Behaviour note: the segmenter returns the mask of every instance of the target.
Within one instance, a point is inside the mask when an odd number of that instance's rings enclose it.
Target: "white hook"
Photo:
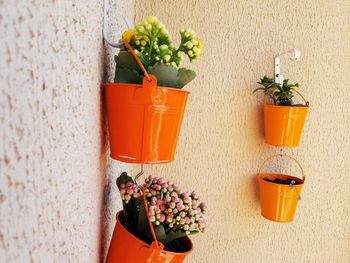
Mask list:
[[[108,0],[104,0],[104,5],[103,30],[103,37],[107,44],[108,44],[113,47],[117,48],[121,48],[123,46],[122,44],[115,41],[110,40],[108,35],[109,33],[109,22],[108,24],[109,16],[109,2]],[[126,18],[124,17],[123,16],[124,21],[129,29],[131,28],[130,24]]]
[[[290,60],[295,61],[300,60],[301,54],[301,50],[298,48],[294,48],[294,49],[278,54],[275,58],[275,82],[281,84],[282,86],[284,78],[281,72],[281,60],[280,56],[284,55],[285,54],[291,54]]]
[[[142,185],[140,185],[138,181],[139,177],[143,175],[144,173],[143,164],[141,164],[141,171],[136,175],[134,181],[135,179],[135,182],[140,189],[141,189]]]

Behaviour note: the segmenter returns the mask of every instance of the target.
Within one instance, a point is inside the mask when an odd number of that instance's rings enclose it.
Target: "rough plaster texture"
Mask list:
[[[164,22],[173,34],[173,39],[177,39],[177,30],[185,26],[193,28],[200,36],[204,46],[203,57],[193,66],[199,76],[188,88],[191,92],[178,145],[175,163],[145,167],[146,173],[171,178],[188,190],[195,189],[208,201],[210,222],[207,233],[192,237],[196,247],[187,262],[346,262],[350,261],[350,179],[349,175],[350,147],[349,133],[350,125],[349,113],[350,37],[350,2],[342,0],[327,0],[319,1],[307,0],[289,1],[285,0],[209,1],[162,1],[136,0],[136,22],[150,15],[156,15]],[[306,182],[294,223],[284,224],[274,223],[261,218],[257,184],[255,177],[258,165],[269,155],[280,152],[280,148],[269,146],[264,143],[261,119],[260,97],[250,94],[256,86],[256,81],[265,74],[273,75],[273,55],[298,46],[302,51],[302,61],[293,64],[284,59],[282,67],[285,76],[300,83],[302,92],[310,101],[311,107],[300,147],[296,149],[283,149],[282,151],[296,155],[306,171]],[[270,169],[279,167],[272,164]]]
[[[105,198],[102,192],[109,187],[106,179],[106,163],[105,126],[103,96],[100,85],[105,74],[106,64],[111,63],[102,41],[102,1],[41,1],[0,1],[0,121],[1,125],[0,136],[0,262],[99,262],[103,255],[106,242],[103,242],[105,228],[104,209]],[[111,12],[116,20],[111,22],[120,25],[122,20],[121,15],[130,15],[133,19],[133,2],[114,1]]]
[[[107,254],[110,242],[113,232],[116,219],[116,212],[122,209],[122,206],[119,193],[116,184],[116,177],[124,171],[130,172],[131,166],[128,164],[116,161],[109,158],[109,151],[108,138],[106,139],[107,163],[106,170],[103,201],[104,205],[102,214],[103,218],[102,225],[102,259],[104,260]],[[130,0],[126,1],[120,0],[116,1],[114,0],[110,0],[109,24],[110,30],[109,35],[110,39],[119,39],[121,35],[127,28],[124,18],[133,26],[134,20],[135,0]],[[115,64],[114,57],[119,51],[116,49],[106,45],[106,52],[105,82],[113,82],[115,71]],[[104,128],[107,130],[106,122]]]
[[[210,208],[210,225],[206,234],[194,236],[195,250],[186,262],[348,262],[350,255],[349,202],[350,198],[348,169],[350,158],[348,131],[350,127],[348,104],[349,90],[345,87],[349,77],[350,60],[349,1],[344,1],[228,1],[112,1],[111,14],[112,34],[119,35],[125,27],[121,15],[133,22],[134,9],[139,20],[153,13],[163,20],[173,34],[184,25],[194,28],[201,36],[205,49],[202,58],[193,66],[199,76],[188,88],[191,92],[179,140],[175,163],[145,166],[146,174],[169,177],[188,190],[195,189],[206,199]],[[101,80],[112,80],[114,67],[112,57],[116,51],[102,46],[102,1],[0,1],[0,78],[2,82],[0,89],[0,262],[96,262],[105,256],[114,226],[116,212],[121,206],[115,183],[116,176],[125,170],[135,175],[140,167],[108,160],[104,134],[105,124],[100,87]],[[282,150],[297,155],[306,170],[307,179],[294,223],[286,224],[272,223],[260,217],[257,185],[255,175],[258,165],[268,156],[281,150],[266,145],[263,140],[261,114],[258,97],[250,95],[259,76],[273,73],[272,55],[296,46],[302,48],[303,56],[299,63],[284,63],[283,70],[286,76],[301,83],[303,92],[312,104],[300,148]]]

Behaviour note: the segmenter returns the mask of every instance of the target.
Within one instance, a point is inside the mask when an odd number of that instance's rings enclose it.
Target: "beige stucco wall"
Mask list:
[[[106,245],[104,241],[107,222],[105,218],[105,204],[108,199],[109,180],[106,180],[107,158],[103,96],[100,85],[106,75],[110,76],[110,70],[112,50],[104,47],[102,40],[102,1],[10,1],[0,1],[0,192],[0,262],[99,262],[104,253]],[[112,34],[119,34],[125,27],[122,16],[133,20],[134,1],[111,1]],[[117,169],[120,164],[113,164],[112,168]]]
[[[350,257],[350,179],[347,173],[350,159],[348,89],[350,58],[349,1],[343,1],[231,1],[151,1],[147,0],[125,1],[112,1],[111,16],[112,32],[118,36],[125,27],[121,16],[125,16],[132,22],[136,10],[136,21],[154,13],[167,25],[174,35],[181,26],[190,26],[200,34],[205,49],[202,58],[193,66],[199,77],[187,88],[191,91],[177,149],[176,161],[170,164],[145,166],[146,174],[169,177],[188,190],[197,189],[210,207],[210,224],[207,233],[193,237],[195,250],[187,262],[347,262]],[[103,94],[100,89],[101,80],[113,80],[113,66],[112,55],[117,51],[102,45],[102,2],[90,1],[0,1],[0,122],[0,262],[98,262],[106,253],[114,226],[115,212],[121,208],[115,181],[116,176],[125,170],[135,175],[140,167],[109,160],[106,144]],[[263,141],[259,98],[251,93],[259,76],[273,73],[273,54],[300,46],[303,59],[297,63],[284,62],[283,72],[292,80],[300,82],[302,91],[312,104],[300,148],[282,150],[294,154],[301,160],[306,172],[307,179],[295,220],[289,224],[278,224],[267,221],[260,216],[257,184],[254,175],[259,164],[269,155],[280,152],[279,148],[268,146]]]
[[[188,190],[195,189],[208,201],[210,222],[207,233],[193,237],[196,249],[187,262],[334,262],[350,262],[350,179],[349,174],[350,148],[349,132],[350,126],[349,112],[350,40],[350,2],[342,0],[304,1],[271,0],[267,1],[252,0],[242,1],[223,0],[219,1],[162,1],[136,0],[136,22],[150,15],[156,15],[164,22],[173,34],[173,39],[178,39],[177,30],[185,26],[193,28],[201,37],[204,47],[202,58],[193,66],[199,76],[188,88],[191,92],[177,149],[176,162],[169,164],[144,167],[148,174],[170,177]],[[255,174],[259,164],[269,155],[280,152],[279,148],[268,146],[264,143],[261,124],[260,97],[251,94],[257,80],[265,74],[273,75],[273,55],[298,46],[302,51],[302,61],[293,63],[282,60],[284,76],[300,83],[303,94],[310,100],[311,108],[300,147],[296,149],[282,149],[297,156],[306,171],[306,182],[294,223],[280,224],[271,222],[261,218]]]

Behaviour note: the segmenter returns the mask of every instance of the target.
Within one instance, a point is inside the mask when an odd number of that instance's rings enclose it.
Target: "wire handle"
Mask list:
[[[282,154],[276,154],[269,157],[263,161],[263,162],[258,169],[258,174],[261,174],[261,170],[263,169],[266,164],[266,163],[275,158],[280,157],[287,157],[291,159],[296,162],[301,171],[302,176],[302,180],[305,181],[305,174],[303,169],[300,163],[296,158],[292,156],[287,154]]]
[[[309,106],[309,101],[307,101],[303,95],[298,91],[295,89],[292,90],[297,93],[304,101],[305,102],[305,106]]]
[[[143,201],[145,209],[147,219],[151,232],[154,241],[152,242],[150,247],[152,251],[146,263],[161,263],[165,262],[166,258],[162,251],[164,249],[164,245],[160,242],[157,239],[152,223],[149,218],[149,212],[146,198],[145,191],[144,192],[145,188],[146,187],[142,186],[143,197]]]

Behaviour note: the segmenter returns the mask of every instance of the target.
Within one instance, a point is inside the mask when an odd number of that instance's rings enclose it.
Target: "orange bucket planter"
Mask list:
[[[149,261],[152,253],[151,245],[146,243],[135,236],[127,230],[124,226],[124,214],[122,210],[117,213],[117,219],[116,224],[113,235],[110,245],[109,250],[107,257],[106,263],[117,263],[121,262],[126,263],[135,263],[156,262],[154,261]],[[191,253],[193,249],[193,245],[191,241],[188,237],[184,237],[178,240],[187,248],[187,252],[176,253],[178,252],[164,251],[164,249],[161,253],[163,258],[161,262],[166,263],[179,263],[183,262],[186,256]]]
[[[283,106],[271,105],[264,103],[264,117],[265,135],[265,139],[266,143],[277,146],[294,147],[298,146],[300,141],[301,136],[304,125],[309,108],[309,103],[302,97],[305,102],[305,106]],[[301,95],[297,90],[296,92]]]
[[[105,84],[106,92],[107,110],[109,133],[111,156],[112,158],[123,162],[148,164],[155,163],[164,163],[173,161],[180,129],[189,92],[184,90],[166,87],[157,87],[157,80],[155,76],[148,74],[142,63],[128,42],[124,41],[125,45],[129,50],[142,70],[145,76],[142,85],[123,83],[109,83]]]
[[[261,215],[267,219],[277,222],[289,222],[293,221],[295,213],[305,179],[304,173],[303,169],[298,161],[294,157],[284,154],[280,154],[278,155],[274,155],[265,160],[259,169],[257,176],[259,184],[260,192],[261,211]],[[302,179],[297,177],[292,176],[283,174],[267,173],[260,173],[263,166],[269,161],[274,158],[280,156],[284,156],[290,158],[296,162],[301,170],[302,175]],[[274,182],[272,182],[276,179],[281,180],[294,180],[295,184],[291,185],[281,184]]]
[[[145,77],[142,85],[122,83],[111,83],[105,84],[106,92],[107,110],[111,156],[114,159],[125,162],[134,163],[162,163],[174,161],[175,150],[189,92],[173,88],[161,87],[157,87],[157,80],[155,76],[149,75],[151,82]]]

